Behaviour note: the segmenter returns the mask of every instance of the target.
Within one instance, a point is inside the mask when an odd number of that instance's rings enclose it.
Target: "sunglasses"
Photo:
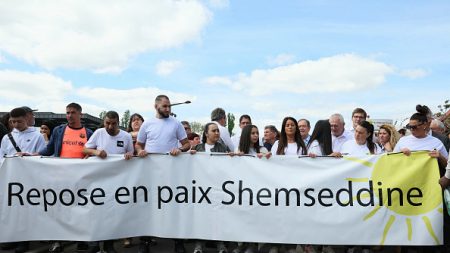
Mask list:
[[[425,123],[423,123],[416,125],[412,125],[408,124],[406,125],[406,129],[412,130],[416,130],[419,126],[423,125]]]

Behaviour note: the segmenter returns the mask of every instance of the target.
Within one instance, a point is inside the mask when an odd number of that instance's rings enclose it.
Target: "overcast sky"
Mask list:
[[[446,1],[235,1],[220,0],[198,1],[171,0],[103,1],[3,1],[0,8],[0,111],[8,111],[15,107],[25,105],[44,111],[62,113],[69,102],[81,103],[84,112],[96,116],[103,110],[115,110],[122,114],[126,109],[143,114],[146,118],[154,116],[153,103],[156,94],[167,94],[173,102],[192,100],[191,104],[172,108],[180,120],[207,122],[212,108],[221,107],[238,117],[242,114],[249,114],[260,128],[267,124],[274,124],[278,127],[284,117],[307,118],[314,122],[337,112],[342,113],[349,122],[352,109],[356,107],[364,107],[371,117],[401,121],[413,113],[416,103],[427,104],[433,111],[450,96],[450,2]]]

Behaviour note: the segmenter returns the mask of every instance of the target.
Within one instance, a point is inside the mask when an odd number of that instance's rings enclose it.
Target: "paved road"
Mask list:
[[[156,239],[156,245],[150,247],[150,253],[174,253],[173,240],[167,239]],[[140,241],[136,237],[133,241],[133,246],[129,248],[124,248],[119,240],[115,242],[115,248],[118,253],[137,253],[138,249],[137,245]],[[48,252],[49,244],[45,242],[32,242],[29,253],[41,253]],[[76,243],[67,243],[64,249],[64,253],[84,253],[82,252],[76,252]],[[372,252],[379,253],[396,253],[395,249],[392,247],[386,247],[378,250]],[[193,241],[186,241],[185,245],[187,253],[192,253],[193,251],[194,245]],[[204,253],[215,253],[216,251],[214,247],[207,247]],[[336,253],[343,253],[345,249],[341,246],[334,247]],[[268,253],[269,248],[266,244],[260,251],[260,253]],[[14,250],[0,250],[0,253],[14,253]],[[233,249],[235,246],[234,242],[228,249]],[[418,251],[412,250],[407,251],[410,252],[416,252]],[[283,253],[282,249],[279,253]]]

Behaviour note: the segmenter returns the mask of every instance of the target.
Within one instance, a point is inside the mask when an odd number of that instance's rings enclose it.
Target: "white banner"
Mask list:
[[[442,244],[443,223],[441,190],[438,184],[439,174],[436,161],[424,153],[416,153],[409,157],[400,154],[377,156],[334,158],[302,158],[281,156],[264,159],[249,157],[212,156],[204,154],[172,156],[164,155],[151,155],[146,158],[134,158],[128,162],[117,156],[101,160],[94,157],[85,160],[31,157],[17,158],[6,158],[0,170],[0,242],[32,240],[67,240],[88,241],[149,235],[170,238],[192,238],[229,241],[262,242],[301,244],[352,245],[433,245]]]

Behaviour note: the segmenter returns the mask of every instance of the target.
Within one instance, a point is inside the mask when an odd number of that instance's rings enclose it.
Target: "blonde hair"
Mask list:
[[[379,127],[380,130],[383,129],[388,132],[388,133],[390,136],[389,141],[388,141],[392,149],[396,148],[395,147],[395,146],[400,138],[400,136],[399,134],[393,125],[388,124],[384,124]]]

